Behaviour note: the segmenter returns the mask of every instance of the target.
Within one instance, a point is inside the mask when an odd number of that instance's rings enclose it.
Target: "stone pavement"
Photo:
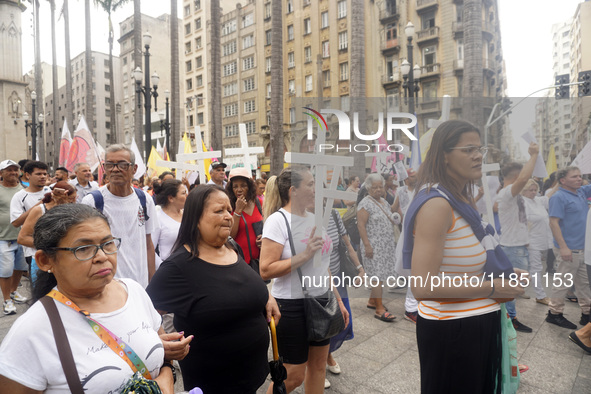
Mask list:
[[[405,290],[399,288],[393,293],[384,292],[385,303],[391,312],[398,317],[394,323],[381,322],[373,317],[373,311],[366,308],[369,290],[364,288],[350,289],[349,295],[352,309],[355,338],[346,342],[334,355],[343,372],[339,376],[327,374],[332,386],[326,393],[419,393],[419,364],[415,334],[415,325],[403,319]],[[591,393],[591,356],[585,353],[568,340],[569,330],[546,323],[544,319],[548,308],[535,302],[533,290],[529,289],[527,293],[532,299],[517,299],[518,318],[534,330],[532,334],[518,333],[518,346],[519,362],[529,366],[530,370],[522,375],[521,384],[518,393],[529,394],[562,393],[585,394]],[[27,305],[17,305],[18,314],[10,316],[6,316],[0,313],[0,340],[2,340],[15,320],[26,311]],[[580,316],[580,310],[576,304],[566,302],[565,316],[570,320],[578,323]],[[28,293],[28,281],[23,279],[23,293]],[[264,393],[269,381],[257,392]],[[296,392],[303,393],[303,388],[299,388]]]

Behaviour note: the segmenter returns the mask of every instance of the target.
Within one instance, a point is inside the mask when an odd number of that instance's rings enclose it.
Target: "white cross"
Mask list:
[[[484,221],[489,223],[495,228],[494,222],[493,207],[491,193],[488,186],[487,173],[495,171],[499,171],[500,167],[499,163],[493,163],[491,164],[482,164],[482,186],[484,191],[484,195],[486,207],[487,216]]]
[[[225,156],[242,156],[245,169],[250,165],[250,170],[257,170],[257,154],[264,153],[264,147],[249,147],[248,142],[246,129],[246,125],[240,122],[239,129],[241,147],[237,148],[229,148],[225,149]]]
[[[156,161],[156,166],[167,167],[165,168],[176,169],[176,179],[182,180],[183,175],[183,171],[200,171],[201,168],[199,166],[184,162],[180,158],[178,162],[159,160]]]
[[[319,129],[315,146],[315,154],[296,153],[286,152],[284,160],[289,163],[305,164],[315,166],[315,217],[316,235],[322,234],[322,228],[327,227],[330,217],[333,205],[334,199],[356,200],[357,194],[353,192],[340,191],[336,190],[339,177],[334,174],[340,174],[344,166],[354,166],[354,158],[345,156],[327,156],[318,148],[326,141],[326,130],[319,126]],[[328,189],[323,186],[326,182],[327,166],[334,166],[332,180]],[[322,250],[318,250],[314,257],[314,267],[319,267],[321,264],[321,256]],[[323,211],[324,206],[323,201],[325,197],[327,199],[326,206]],[[307,121],[311,123],[311,118]]]
[[[195,165],[196,169],[199,173],[200,183],[205,185],[206,181],[205,173],[210,170],[205,168],[204,159],[211,159],[221,157],[221,151],[211,151],[203,152],[203,145],[201,137],[200,127],[196,126],[195,130],[195,134],[197,153],[186,153],[188,154],[181,153],[177,154],[177,160],[181,162],[195,161]]]

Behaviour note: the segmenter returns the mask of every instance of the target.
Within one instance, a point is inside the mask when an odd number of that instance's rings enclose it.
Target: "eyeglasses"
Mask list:
[[[116,253],[119,249],[121,244],[121,238],[113,238],[113,239],[103,243],[99,245],[83,245],[78,247],[72,248],[65,248],[55,247],[50,249],[55,250],[60,250],[71,251],[78,260],[82,261],[86,261],[94,258],[100,248],[106,255],[111,255]]]
[[[110,171],[117,167],[122,171],[125,171],[129,169],[129,167],[133,165],[132,163],[126,162],[122,161],[124,162],[119,162],[115,163],[111,162],[105,162],[104,165],[105,170]]]
[[[487,153],[489,148],[488,147],[480,146],[467,146],[463,147],[458,147],[448,148],[451,150],[459,150],[463,153],[473,156],[476,152],[480,152],[483,156]]]

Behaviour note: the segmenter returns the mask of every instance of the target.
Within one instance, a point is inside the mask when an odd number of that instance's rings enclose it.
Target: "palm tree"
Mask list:
[[[142,41],[141,18],[141,7],[140,0],[134,0],[134,17],[133,21],[134,25],[134,46],[133,55],[134,69],[138,67],[142,68]],[[134,124],[135,140],[139,145],[144,140],[142,132],[142,109],[137,102],[134,111]]]
[[[482,129],[484,119],[482,102],[483,90],[482,18],[482,0],[464,0],[463,13],[464,37],[464,70],[462,90],[464,96],[470,100],[464,100],[463,111],[463,118]]]
[[[92,57],[91,34],[90,0],[85,0],[85,45],[86,49],[85,54],[85,79],[86,95],[85,118],[89,127],[96,137],[97,131],[94,126],[94,105],[92,85],[93,78],[92,77]],[[112,91],[113,86],[111,86]]]
[[[272,31],[271,46],[271,91],[270,142],[270,169],[272,175],[279,175],[283,168],[284,159],[283,155],[284,151],[283,116],[283,34],[282,11],[282,1],[274,0],[271,6]]]
[[[112,52],[113,48],[114,33],[111,15],[119,8],[131,0],[94,0],[95,4],[99,6],[108,14],[109,32],[108,43],[109,41],[109,79],[111,88],[110,91],[110,123],[111,127],[109,144],[113,144],[117,143],[116,115],[115,106],[115,92],[113,58]]]
[[[58,131],[60,126],[59,123],[58,111],[59,105],[59,93],[58,80],[57,65],[56,42],[55,19],[55,0],[49,0],[51,11],[51,25],[52,47],[52,76],[53,104],[52,108],[53,120],[53,146],[51,150],[54,153],[53,162],[54,169],[59,166],[59,151],[61,135]]]
[[[180,94],[179,55],[178,17],[178,5],[177,0],[171,0],[171,20],[170,24],[171,28],[171,108],[170,138],[169,145],[171,147],[172,152],[168,152],[172,160],[176,160],[176,147],[178,146],[181,114],[180,109]]]
[[[68,0],[64,0],[62,11],[64,16],[65,36],[65,40],[66,84],[66,119],[71,128],[75,125],[74,120],[73,104],[72,91],[72,71],[70,49],[69,17],[69,11]]]
[[[221,16],[219,0],[213,0],[210,2],[211,24],[211,52],[212,70],[211,74],[212,78],[211,83],[211,126],[212,146],[214,150],[222,150],[222,121],[221,116],[222,112],[221,95],[221,43],[221,28],[220,24]]]
[[[365,99],[366,95],[365,76],[365,28],[364,23],[365,19],[365,8],[363,0],[351,0],[351,42],[350,75],[350,89],[351,111],[359,113],[359,125],[365,125]],[[352,170],[352,175],[359,176],[362,180],[365,175],[365,157],[364,153],[354,152],[354,166]]]

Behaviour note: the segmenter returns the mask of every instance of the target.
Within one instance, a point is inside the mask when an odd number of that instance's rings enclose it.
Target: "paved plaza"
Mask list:
[[[419,364],[415,334],[415,325],[403,319],[405,290],[399,288],[393,293],[384,292],[385,303],[391,312],[397,316],[395,323],[387,323],[379,321],[373,317],[373,311],[366,308],[369,290],[364,288],[350,290],[350,301],[352,309],[355,338],[347,342],[333,355],[341,366],[342,374],[337,376],[326,373],[332,385],[326,393],[419,393]],[[591,356],[586,354],[568,340],[569,330],[549,324],[544,321],[547,307],[535,302],[533,291],[529,289],[527,293],[532,299],[517,299],[518,319],[533,328],[533,334],[518,333],[518,344],[519,362],[531,368],[523,375],[518,393],[530,394],[559,393],[587,394],[591,392]],[[0,339],[3,339],[13,322],[26,311],[27,305],[17,305],[18,314],[10,316],[0,315]],[[574,322],[578,322],[581,314],[577,304],[566,302],[565,317]],[[28,281],[23,279],[23,293],[28,293]],[[269,381],[258,392],[264,393]],[[295,392],[304,393],[301,388]]]

